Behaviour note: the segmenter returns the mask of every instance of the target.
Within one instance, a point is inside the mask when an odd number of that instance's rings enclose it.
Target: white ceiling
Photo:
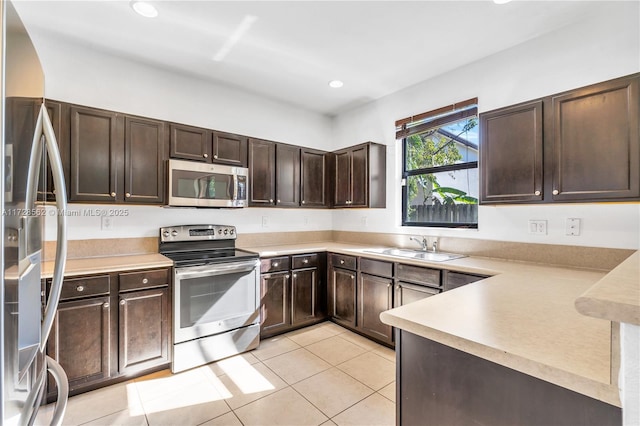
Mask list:
[[[57,38],[189,75],[239,88],[325,114],[331,115],[400,90],[440,74],[581,20],[606,12],[612,2],[580,1],[515,1],[505,5],[496,5],[491,0],[461,1],[152,1],[160,13],[156,19],[143,18],[132,11],[128,1],[19,1],[16,7],[28,30],[37,36]],[[221,61],[213,61],[215,56],[247,16],[256,16],[255,21]],[[330,89],[327,84],[332,79],[344,80],[342,89]]]

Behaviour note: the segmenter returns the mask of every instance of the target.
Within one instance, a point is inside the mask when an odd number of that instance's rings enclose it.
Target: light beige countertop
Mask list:
[[[172,266],[173,262],[169,258],[157,253],[146,254],[119,256],[113,256],[97,257],[74,259],[67,259],[64,276],[68,277],[91,274],[107,273],[111,272]],[[51,278],[53,274],[54,261],[47,261],[42,264],[42,278]]]
[[[574,306],[576,299],[607,275],[607,271],[579,269],[487,258],[469,257],[443,262],[431,262],[407,259],[367,252],[371,247],[329,242],[321,243],[245,248],[260,253],[262,257],[325,251],[362,256],[423,266],[488,275],[492,277],[382,313],[381,318],[385,323],[516,370],[617,406],[621,406],[617,385],[618,347],[612,347],[612,341],[617,342],[617,328],[613,329],[611,321],[581,315]]]
[[[578,298],[575,303],[576,309],[582,314],[599,318],[606,319],[616,322],[622,322],[636,325],[640,325],[640,252],[636,252],[594,285]]]

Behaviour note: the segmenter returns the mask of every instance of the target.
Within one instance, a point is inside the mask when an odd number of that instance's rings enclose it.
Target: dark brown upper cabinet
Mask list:
[[[276,152],[276,144],[272,142],[255,139],[249,139],[249,155],[248,153],[250,178],[249,183],[249,206],[260,207],[275,205],[275,170],[276,162],[275,158]]]
[[[46,100],[45,102],[47,112],[51,121],[58,145],[64,173],[65,181],[69,181],[69,160],[68,155],[69,151],[68,142],[68,135],[67,137],[68,127],[64,123],[68,123],[67,110],[62,103],[54,101]],[[39,193],[39,200],[55,201],[56,190],[54,187],[53,177],[49,159],[46,166],[46,188],[44,193]]]
[[[633,76],[610,81],[554,96],[550,100],[552,118],[551,137],[554,143],[553,151],[554,167],[552,178],[551,196],[554,201],[580,201],[591,200],[598,201],[622,199],[638,199],[640,195],[640,140],[639,135],[640,97],[639,92],[640,74]]]
[[[147,204],[162,204],[164,200],[165,174],[164,160],[166,156],[165,149],[165,122],[136,117],[125,116],[125,143],[124,194],[124,202]]]
[[[275,167],[276,175],[276,206],[296,207],[300,206],[300,155],[301,149],[295,146],[282,144],[276,144],[276,163]]]
[[[118,186],[122,184],[118,180],[118,173],[123,171],[124,139],[123,120],[114,112],[83,107],[73,106],[70,110],[70,161],[69,202],[99,202],[114,203],[123,198],[123,194],[118,194]]]
[[[333,153],[333,159],[334,207],[361,207],[384,208],[386,204],[386,146],[369,142],[363,144],[337,151]]]
[[[301,180],[300,184],[301,196],[301,205],[305,207],[327,207],[327,190],[330,186],[327,183],[328,174],[327,171],[327,153],[321,151],[303,148],[301,150]]]
[[[179,124],[170,124],[170,157],[174,158],[213,163],[232,165],[243,167],[247,167],[247,138],[243,136]]]
[[[197,161],[210,162],[212,145],[211,144],[211,132],[205,129],[178,124],[170,124],[170,158],[176,158]]]
[[[541,99],[480,114],[481,136],[481,204],[529,202],[579,202],[633,200],[640,200],[640,138],[639,134],[640,94],[640,73],[554,95]]]
[[[247,167],[247,137],[214,131],[212,135],[213,140],[212,157],[212,162],[217,163],[232,165],[240,167]]]
[[[164,200],[164,182],[165,178],[164,163],[166,156],[165,122],[119,114],[114,112],[84,107],[70,106],[70,160],[69,183],[69,202],[131,203],[146,204],[162,204]]]
[[[481,199],[486,202],[500,202],[537,201],[542,200],[543,186],[543,102],[538,100],[486,113],[480,116],[481,137],[483,141],[481,152]]]

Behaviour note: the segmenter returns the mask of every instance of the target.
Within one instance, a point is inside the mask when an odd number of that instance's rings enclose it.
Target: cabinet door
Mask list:
[[[291,321],[292,325],[296,325],[308,322],[313,322],[318,316],[317,308],[318,298],[317,288],[318,282],[318,268],[310,268],[312,269],[296,270],[292,271],[291,288]]]
[[[329,315],[337,322],[350,327],[356,327],[356,272],[339,268],[330,267],[329,292]]]
[[[334,180],[335,184],[334,199],[334,206],[341,207],[349,206],[351,200],[352,192],[351,176],[352,172],[351,153],[350,151],[336,152],[334,158]]]
[[[276,205],[283,206],[296,207],[300,205],[300,148],[290,145],[278,144],[276,147]]]
[[[108,295],[78,301],[60,302],[47,345],[47,354],[57,361],[64,369],[69,380],[70,391],[75,391],[102,381],[109,378],[111,374],[110,346],[111,342],[110,327],[110,304]],[[55,393],[55,381],[50,378],[48,387],[50,395]]]
[[[326,153],[319,151],[309,150],[303,148],[301,152],[301,205],[305,207],[326,207]]]
[[[211,132],[205,129],[177,124],[170,124],[170,157],[175,158],[206,162],[210,161],[212,145]]]
[[[247,137],[227,133],[217,132],[213,132],[213,155],[212,162],[216,163],[232,165],[242,167],[247,167]]]
[[[275,199],[275,144],[271,142],[251,139],[249,141],[249,167],[250,179],[249,206],[269,206],[274,205]]]
[[[393,304],[394,308],[426,298],[440,293],[439,289],[432,288],[425,286],[418,285],[402,282],[396,282],[394,286],[395,288],[395,294]]]
[[[121,374],[142,370],[168,363],[170,361],[169,354],[169,338],[170,332],[168,287],[120,294],[119,309],[119,370]]]
[[[125,197],[121,194],[123,186],[122,182],[118,181],[118,172],[123,166],[123,127],[121,118],[114,112],[78,107],[70,107],[70,168],[69,201],[79,201],[114,202]]]
[[[352,181],[351,198],[349,204],[352,207],[368,207],[368,195],[369,189],[368,185],[369,177],[368,154],[368,146],[366,145],[352,149]]]
[[[151,204],[163,204],[164,198],[165,166],[164,168],[165,123],[160,121],[128,116],[125,119],[125,168],[124,173],[125,189],[124,202]]]
[[[480,118],[481,138],[481,185],[481,203],[487,204],[492,203],[530,201],[541,201],[543,196],[543,102],[539,100],[481,114]]]
[[[359,274],[358,302],[358,328],[366,334],[379,340],[390,343],[392,342],[392,327],[383,323],[380,319],[380,313],[393,308],[393,280],[363,273]]]
[[[552,195],[554,201],[625,199],[637,199],[640,195],[640,144],[639,131],[640,77],[636,76],[602,83],[552,97],[554,154]]]
[[[288,272],[278,272],[280,273],[264,274],[261,277],[261,336],[265,337],[275,334],[289,327],[291,323],[289,303],[289,284],[290,276]]]

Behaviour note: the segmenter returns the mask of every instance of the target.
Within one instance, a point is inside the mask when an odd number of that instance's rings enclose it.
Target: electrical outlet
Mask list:
[[[542,235],[546,235],[547,233],[547,221],[545,220],[529,220],[529,234]]]
[[[262,227],[264,228],[268,228],[269,224],[269,220],[267,216],[262,216]]]
[[[579,236],[581,232],[581,219],[579,218],[567,218],[566,221],[566,235],[569,236]]]
[[[112,216],[101,216],[101,229],[104,231],[109,231],[113,229],[114,225],[114,217]]]

